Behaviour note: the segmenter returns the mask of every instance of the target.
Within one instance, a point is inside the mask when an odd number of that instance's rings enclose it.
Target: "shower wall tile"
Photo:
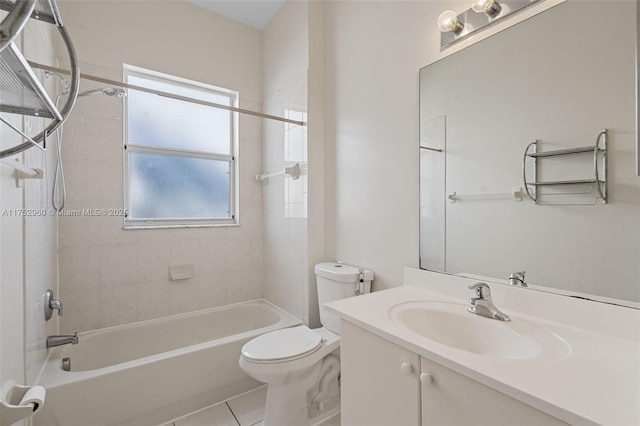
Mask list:
[[[142,283],[138,284],[138,321],[153,319],[171,315],[171,305],[168,301],[171,289],[170,284],[168,280],[161,280]]]
[[[23,252],[16,257],[22,260],[22,264],[16,264],[11,267],[24,269],[23,281],[16,286],[23,286],[25,329],[24,342],[26,349],[26,376],[27,384],[34,384],[47,356],[46,337],[57,332],[59,319],[57,315],[47,322],[44,318],[44,293],[50,287],[58,297],[58,219],[55,215],[48,213],[38,216],[26,216],[22,218]],[[51,207],[50,203],[55,164],[55,149],[49,149],[45,152],[31,148],[19,156],[26,166],[43,169],[46,179],[23,181],[22,207],[28,209],[42,209],[46,212]],[[56,64],[54,43],[59,37],[54,27],[45,23],[32,22],[24,28],[22,40],[22,51],[31,60],[42,63]],[[30,135],[37,135],[51,121],[35,117],[25,117],[22,122],[24,131]],[[51,95],[58,92],[57,82],[53,78],[45,79],[42,72],[37,72],[39,79]],[[54,137],[50,137],[47,142],[53,146]]]
[[[170,242],[162,242],[160,243],[140,243],[135,245],[137,254],[138,277],[141,282],[148,282],[169,279],[169,274],[168,265],[170,265],[171,247]]]
[[[98,244],[101,245],[126,244],[134,244],[138,242],[136,234],[132,232],[122,232],[123,218],[118,216],[114,216],[110,217],[101,217],[97,218],[98,238]]]
[[[200,284],[199,277],[195,277],[187,280],[171,281],[170,284],[170,293],[171,313],[172,315],[195,311],[200,309]]]
[[[262,297],[262,274],[246,270],[241,270],[237,271],[233,271],[229,273],[229,278],[227,282],[227,303],[237,303],[246,300],[250,300]]]
[[[97,249],[100,247],[88,246],[60,248],[58,252],[59,272],[59,279],[61,287],[65,287],[68,289],[86,287],[98,287],[100,282],[99,267],[99,259],[97,255]]]
[[[192,272],[194,276],[200,276],[200,265],[199,240],[194,240],[196,241],[188,240],[171,241],[170,246],[170,260],[169,262],[170,266],[188,264],[192,265]]]
[[[114,245],[100,246],[98,249],[99,263],[100,287],[107,286],[127,284],[134,284],[138,282],[139,278],[137,260],[137,244],[129,244],[127,245]]]
[[[65,293],[64,303],[65,315],[60,318],[60,328],[66,330],[70,333],[74,333],[96,329],[100,327],[100,288],[83,286],[82,283],[73,283],[73,287]],[[72,283],[67,282],[68,286]]]
[[[136,284],[131,284],[127,285],[119,285],[106,288],[100,288],[99,301],[100,323],[99,321],[100,328],[115,326],[129,323],[137,321],[138,311],[138,289]]]
[[[262,118],[240,114],[238,167],[239,177],[239,207],[240,226],[228,227],[123,230],[123,218],[119,216],[90,217],[79,215],[60,217],[59,238],[60,297],[64,301],[70,301],[60,328],[67,333],[157,318],[262,297],[263,245],[264,224],[262,219],[263,187],[254,177],[262,171]],[[124,207],[123,180],[123,100],[104,96],[93,96],[79,99],[65,125],[63,149],[67,187],[67,211],[102,208],[115,209]],[[185,264],[192,265],[193,278],[182,281],[169,281],[169,266]],[[108,78],[121,79],[121,71],[82,63],[82,71]],[[241,97],[239,103],[242,108],[261,110],[262,101]],[[83,80],[81,90],[100,88],[99,84]]]
[[[304,174],[298,179],[294,180],[289,177],[270,178],[268,184],[263,184],[263,213],[262,217],[264,264],[263,294],[266,299],[279,306],[303,321],[308,320],[308,305],[307,294],[309,266],[307,256],[307,180]],[[264,158],[263,163],[265,170],[272,171],[282,170],[285,166],[298,162],[304,166],[307,160],[307,147],[306,128],[297,125],[272,122],[266,119],[263,123],[264,134],[263,143]],[[306,69],[300,71],[299,77],[289,83],[289,86],[267,95],[264,108],[266,113],[283,116],[295,120],[306,120]]]
[[[200,278],[201,282],[200,289],[200,298],[201,308],[204,309],[227,305],[227,283],[229,283],[229,272],[218,272],[220,273],[203,274]]]
[[[227,269],[227,259],[228,255],[226,247],[227,243],[226,239],[207,239],[199,241],[201,273],[206,274],[225,272]]]
[[[227,269],[230,271],[247,271],[251,269],[251,239],[247,237],[231,238],[227,242],[227,251],[228,255],[227,260]]]

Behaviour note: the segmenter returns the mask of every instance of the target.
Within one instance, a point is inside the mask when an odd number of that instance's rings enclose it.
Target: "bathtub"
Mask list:
[[[252,338],[273,330],[299,325],[300,320],[262,299],[217,308],[81,333],[78,345],[64,345],[52,349],[37,383],[47,388],[45,404],[40,413],[34,417],[34,426],[65,426],[158,425],[257,387],[261,384],[247,376],[238,365],[241,347]],[[71,370],[62,370],[62,359],[70,358]]]

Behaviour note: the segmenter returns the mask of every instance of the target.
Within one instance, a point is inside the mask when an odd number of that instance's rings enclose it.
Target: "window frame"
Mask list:
[[[225,154],[174,148],[154,147],[142,145],[137,145],[128,140],[128,99],[125,98],[123,116],[124,198],[124,206],[127,213],[124,217],[124,229],[146,229],[194,227],[239,226],[239,201],[237,155],[238,151],[238,113],[230,110],[230,127],[229,154]],[[131,202],[130,195],[131,157],[134,153],[171,156],[221,161],[229,162],[229,217],[183,218],[130,218],[130,210]],[[201,90],[228,97],[232,107],[238,107],[239,93],[231,90],[127,64],[123,64],[123,77],[126,84],[130,76],[171,84],[177,86]]]

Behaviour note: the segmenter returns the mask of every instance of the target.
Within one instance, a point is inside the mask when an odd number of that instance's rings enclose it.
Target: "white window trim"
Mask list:
[[[220,154],[171,148],[161,148],[130,144],[128,140],[128,102],[124,101],[123,125],[124,197],[125,211],[130,212],[130,192],[129,188],[130,176],[130,153],[141,153],[180,156],[194,158],[217,160],[229,162],[229,218],[191,218],[149,219],[139,218],[133,219],[125,215],[123,229],[147,229],[170,228],[226,226],[239,226],[239,190],[238,186],[239,176],[237,164],[239,119],[237,112],[232,112],[230,116],[231,122],[230,154]],[[164,82],[168,81],[174,84],[186,87],[204,89],[208,91],[220,93],[231,98],[231,106],[238,108],[239,93],[226,89],[130,65],[123,64],[125,83],[130,75]]]

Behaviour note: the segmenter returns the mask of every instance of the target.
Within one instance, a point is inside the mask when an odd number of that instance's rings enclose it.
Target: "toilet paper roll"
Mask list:
[[[41,386],[33,386],[25,393],[18,406],[31,406],[32,408],[33,414],[35,414],[43,407],[45,399],[46,393],[46,389]]]

